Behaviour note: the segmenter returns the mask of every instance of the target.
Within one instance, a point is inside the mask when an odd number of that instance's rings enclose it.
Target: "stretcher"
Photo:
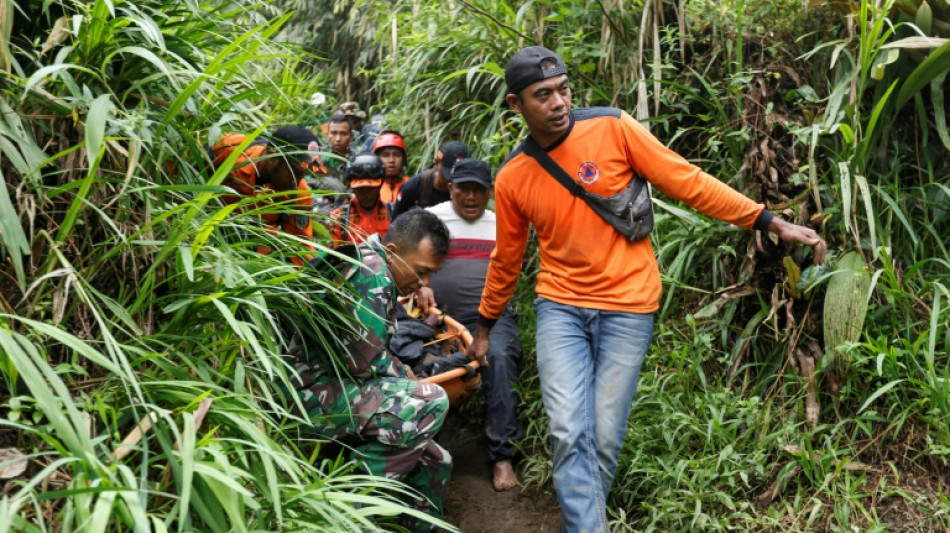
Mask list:
[[[469,396],[481,387],[480,364],[476,361],[471,361],[464,366],[452,368],[441,373],[422,379],[423,382],[439,384],[446,391],[452,407],[456,407],[465,401]],[[430,310],[430,315],[440,316],[443,331],[437,334],[434,341],[440,344],[445,354],[467,350],[473,341],[471,333],[461,324],[449,316],[442,314],[436,309]]]

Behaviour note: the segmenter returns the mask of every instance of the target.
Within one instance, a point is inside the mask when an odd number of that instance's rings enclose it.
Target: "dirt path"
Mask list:
[[[456,526],[464,533],[556,533],[560,525],[560,516],[554,494],[516,489],[502,493],[495,492],[491,483],[491,466],[487,459],[487,441],[480,427],[468,422],[459,413],[452,413],[447,420],[438,441],[449,450],[454,460],[454,468],[445,503],[445,519]]]

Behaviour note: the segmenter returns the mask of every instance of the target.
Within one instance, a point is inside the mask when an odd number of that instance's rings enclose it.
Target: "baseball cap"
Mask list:
[[[268,138],[268,144],[276,149],[286,156],[293,157],[301,162],[308,163],[314,162],[319,160],[320,145],[318,137],[310,130],[301,126],[285,126],[274,131]]]
[[[450,141],[445,143],[441,146],[437,155],[437,159],[441,162],[443,173],[448,176],[456,162],[464,158],[468,158],[470,154],[467,147],[464,143],[457,141]]]
[[[448,177],[451,183],[460,184],[458,183],[474,182],[479,184],[486,188],[490,188],[492,184],[492,173],[490,165],[482,160],[471,158],[464,158],[457,161]]]
[[[557,54],[542,46],[530,46],[522,49],[513,55],[505,68],[505,78],[508,94],[517,94],[533,83],[559,75],[568,73],[565,63]]]

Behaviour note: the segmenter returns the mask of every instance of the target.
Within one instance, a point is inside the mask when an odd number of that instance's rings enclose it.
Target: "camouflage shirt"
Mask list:
[[[375,234],[357,248],[361,266],[348,266],[343,274],[353,287],[360,299],[354,307],[353,312],[358,324],[357,333],[347,332],[348,353],[346,359],[347,369],[352,377],[364,379],[377,376],[408,377],[408,371],[396,357],[389,353],[388,342],[395,329],[396,289],[385,261],[386,251]]]
[[[324,158],[324,165],[327,170],[327,174],[345,183],[345,177],[346,171],[351,159],[355,156],[354,152],[351,151],[346,154],[338,154],[334,153]]]

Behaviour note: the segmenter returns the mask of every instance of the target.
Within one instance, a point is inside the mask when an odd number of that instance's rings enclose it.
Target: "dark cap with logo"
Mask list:
[[[563,74],[568,74],[566,66],[561,58],[550,50],[542,46],[530,46],[522,49],[513,55],[505,68],[505,78],[508,94],[517,94],[533,83]]]
[[[492,184],[492,173],[491,166],[487,163],[481,160],[472,158],[465,158],[456,162],[451,172],[448,177],[451,183],[456,184],[471,182],[477,183],[486,188],[490,188]]]
[[[437,155],[437,159],[441,162],[443,172],[447,177],[457,161],[470,156],[467,146],[463,143],[458,141],[450,141],[445,143],[441,146]]]

